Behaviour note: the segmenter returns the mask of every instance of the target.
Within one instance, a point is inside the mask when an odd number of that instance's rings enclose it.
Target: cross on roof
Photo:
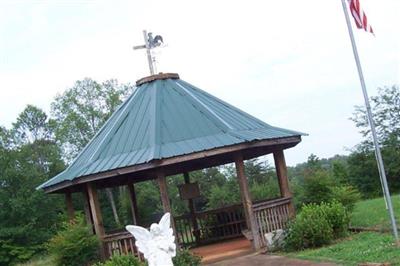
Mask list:
[[[143,34],[145,43],[144,45],[134,46],[133,48],[134,50],[141,49],[146,49],[148,62],[149,66],[150,74],[153,75],[155,74],[155,57],[152,55],[151,50],[159,46],[163,43],[163,37],[159,35],[153,36],[152,32],[147,33],[147,31],[143,29]]]

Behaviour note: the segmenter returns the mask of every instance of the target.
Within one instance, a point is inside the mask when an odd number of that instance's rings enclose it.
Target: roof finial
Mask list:
[[[145,42],[145,44],[144,45],[134,46],[133,48],[134,50],[141,49],[146,49],[148,62],[151,76],[152,75],[154,75],[156,71],[156,61],[155,56],[152,55],[152,51],[151,50],[157,47],[158,47],[163,43],[163,39],[161,35],[156,35],[154,38],[152,32],[147,33],[147,31],[143,29],[143,34]]]

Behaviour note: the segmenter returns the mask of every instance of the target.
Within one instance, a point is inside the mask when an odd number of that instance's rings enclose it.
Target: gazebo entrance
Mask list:
[[[135,246],[133,237],[127,232],[105,233],[97,191],[101,189],[122,186],[127,186],[129,192],[133,224],[137,224],[138,210],[135,189],[137,183],[155,179],[158,184],[163,211],[172,213],[167,186],[167,176],[184,174],[186,186],[190,191],[190,172],[229,163],[235,163],[237,179],[240,188],[241,204],[200,212],[195,211],[192,200],[187,196],[190,213],[172,218],[177,244],[181,246],[192,247],[235,238],[243,235],[250,239],[254,249],[258,250],[265,246],[264,233],[284,227],[289,218],[295,214],[290,192],[284,155],[284,150],[295,146],[301,142],[302,133],[271,126],[180,79],[177,74],[158,74],[137,81],[137,89],[116,111],[67,169],[40,186],[47,193],[62,193],[66,195],[67,208],[70,219],[75,215],[70,193],[83,193],[85,200],[85,212],[88,224],[92,224],[94,231],[103,243],[101,249],[103,258],[116,253],[131,253],[140,257]],[[273,154],[280,191],[280,197],[276,199],[252,202],[244,167],[244,161],[267,154]]]

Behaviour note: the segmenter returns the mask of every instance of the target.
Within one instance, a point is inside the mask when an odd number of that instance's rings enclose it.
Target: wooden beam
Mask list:
[[[236,170],[239,184],[244,211],[248,228],[251,232],[253,236],[253,241],[252,243],[255,250],[259,250],[262,246],[259,232],[257,223],[253,212],[252,203],[248,186],[247,178],[245,176],[243,156],[237,156],[235,162]]]
[[[160,195],[163,208],[164,212],[170,212],[171,214],[171,210],[170,201],[168,195],[166,178],[164,174],[159,174],[157,180],[159,187],[160,191]],[[172,218],[172,213],[171,216]]]
[[[173,230],[175,238],[175,242],[178,248],[178,237],[177,232],[175,227],[175,223],[173,217],[168,194],[167,184],[165,175],[163,173],[159,173],[157,179],[160,191],[160,195],[164,212],[164,213],[168,212],[170,213],[171,221],[171,226]]]
[[[100,250],[100,255],[102,259],[105,259],[106,257],[105,249],[104,248],[103,241],[105,234],[104,228],[101,211],[96,188],[94,187],[92,183],[87,183],[86,188],[87,186],[87,191],[89,200],[90,208],[93,220],[93,223],[96,235],[98,236],[102,244],[101,243]]]
[[[87,190],[83,191],[82,193],[84,204],[84,210],[86,222],[87,225],[91,227],[93,233],[95,233],[95,229],[94,228],[92,214],[91,216],[90,204]]]
[[[277,174],[280,191],[282,197],[292,197],[292,194],[289,187],[289,183],[287,173],[287,169],[284,155],[283,150],[278,150],[273,153],[275,164],[276,172]],[[295,215],[295,211],[294,206],[292,200],[291,201],[289,205],[289,209],[290,215],[291,217]]]
[[[129,196],[131,209],[132,219],[132,221],[134,225],[138,225],[139,220],[137,219],[139,218],[138,211],[136,195],[134,184],[129,184],[128,186],[127,184]]]
[[[69,221],[72,222],[74,220],[75,216],[73,204],[72,199],[72,194],[70,192],[66,192],[68,193],[65,193],[65,197],[67,209],[67,213]]]
[[[201,241],[200,240],[199,228],[198,225],[196,215],[195,207],[193,199],[189,199],[188,202],[188,206],[189,208],[192,225],[193,231],[196,241],[197,242]],[[190,176],[188,172],[185,172],[184,175],[184,180],[186,184],[190,184]]]
[[[105,234],[104,228],[101,211],[96,188],[90,183],[87,184],[87,189],[89,200],[90,207],[96,234],[101,238],[103,238]]]

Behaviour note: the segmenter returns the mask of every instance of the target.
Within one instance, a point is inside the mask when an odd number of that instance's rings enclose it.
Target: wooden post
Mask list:
[[[96,187],[95,189],[91,183],[87,183],[87,190],[89,201],[90,208],[93,220],[93,223],[96,235],[97,235],[102,243],[100,247],[100,254],[103,260],[106,258],[104,246],[102,242],[105,234],[101,211],[100,207]]]
[[[159,187],[160,191],[160,195],[164,212],[170,212],[171,214],[171,208],[169,199],[168,195],[166,178],[164,174],[159,174],[157,180]]]
[[[257,222],[256,222],[252,206],[252,203],[249,191],[247,179],[245,175],[243,157],[238,155],[235,160],[235,164],[241,195],[247,225],[251,232],[253,236],[253,246],[255,250],[259,250],[261,247],[261,243],[259,231]]]
[[[73,204],[72,200],[72,196],[70,192],[67,192],[65,195],[66,204],[67,208],[67,213],[69,221],[71,222],[73,221],[75,217]]]
[[[193,199],[189,199],[188,202],[188,206],[190,211],[190,215],[193,229],[193,232],[195,236],[196,242],[199,242],[200,240],[199,230],[197,220],[196,218],[195,207]],[[184,180],[186,184],[190,184],[190,177],[188,172],[185,172],[184,175]]]
[[[132,216],[132,220],[134,225],[138,225],[138,211],[136,195],[135,191],[134,184],[129,184],[131,185],[127,185],[128,189],[129,196],[131,209]]]
[[[84,202],[84,210],[86,222],[91,228],[93,233],[95,233],[93,222],[93,220],[90,209],[90,204],[87,190],[84,190],[82,194]]]
[[[178,248],[178,237],[175,226],[174,220],[172,214],[170,203],[168,195],[167,184],[165,175],[163,173],[159,173],[161,174],[158,174],[157,180],[159,187],[160,191],[160,195],[164,212],[168,212],[170,213],[171,221],[171,225],[173,229],[175,238],[175,242]]]
[[[292,197],[292,194],[289,188],[289,183],[287,173],[287,169],[284,155],[283,150],[280,150],[273,153],[274,157],[276,171],[278,179],[280,189],[281,197]],[[295,211],[293,203],[291,199],[289,206],[289,213],[291,217],[295,215]]]

